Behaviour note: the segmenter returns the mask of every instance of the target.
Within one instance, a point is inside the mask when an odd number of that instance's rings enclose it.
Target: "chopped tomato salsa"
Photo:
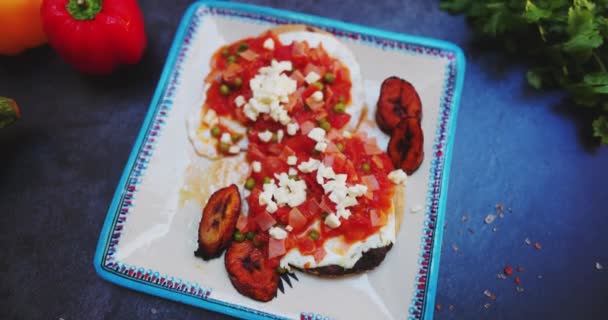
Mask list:
[[[323,244],[327,239],[343,236],[346,244],[364,240],[387,224],[389,211],[392,207],[393,185],[386,176],[394,169],[390,157],[379,149],[375,140],[363,134],[344,135],[342,131],[351,118],[347,107],[351,102],[351,80],[348,68],[326,52],[322,45],[311,48],[305,40],[283,45],[275,34],[268,33],[256,38],[248,38],[220,48],[213,56],[211,64],[212,70],[206,80],[209,86],[206,92],[206,106],[212,109],[220,116],[230,117],[247,127],[247,161],[251,164],[256,163],[259,169],[253,169],[245,187],[250,190],[247,200],[249,210],[246,218],[240,216],[237,226],[256,246],[265,248],[271,265],[277,266],[281,257],[291,249],[298,248],[301,254],[313,256],[317,264],[326,254]],[[251,83],[261,69],[285,61],[291,62],[291,70],[280,71],[297,88],[279,103],[289,117],[289,124],[279,122],[268,113],[247,114],[246,106],[254,96]],[[340,209],[327,186],[319,183],[318,170],[299,166],[306,162],[315,162],[317,167],[331,168],[334,176],[345,176],[345,187],[359,186],[366,191],[356,196],[356,202],[347,206],[348,215],[343,214],[333,226],[325,221],[328,216],[337,214]],[[274,204],[267,194],[277,187],[280,174],[286,174],[300,185],[305,184],[305,198],[297,200],[296,206],[283,203]],[[286,237],[272,237],[268,234],[277,226],[288,231]],[[324,131],[323,141],[309,137],[309,133],[320,128]],[[230,132],[228,128],[223,126],[215,131]],[[270,39],[273,43],[272,49],[265,45]]]

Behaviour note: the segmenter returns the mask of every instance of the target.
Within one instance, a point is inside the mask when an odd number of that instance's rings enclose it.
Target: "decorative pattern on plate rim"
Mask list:
[[[146,128],[143,142],[137,152],[137,156],[128,176],[119,201],[120,205],[114,215],[111,231],[106,240],[102,260],[102,269],[129,279],[160,287],[173,292],[198,298],[227,307],[247,312],[270,319],[284,319],[279,316],[210,298],[211,289],[158,273],[152,270],[127,265],[115,260],[114,255],[130,209],[133,205],[137,188],[153,154],[157,138],[161,133],[173,103],[172,99],[178,86],[184,60],[191,45],[192,38],[205,15],[216,15],[229,18],[242,18],[259,23],[276,24],[303,23],[305,22],[297,19],[289,19],[229,8],[222,8],[221,4],[201,3],[195,13],[190,16],[187,29],[172,68],[172,73],[163,86],[163,94],[158,104],[154,107],[152,121]],[[427,285],[439,207],[439,199],[446,149],[448,128],[452,107],[457,67],[457,60],[453,51],[425,45],[412,44],[369,34],[348,31],[307,21],[305,23],[314,25],[339,37],[362,42],[386,49],[398,50],[417,55],[429,55],[448,60],[440,111],[440,117],[435,136],[431,163],[429,189],[421,249],[418,275],[416,280],[415,293],[409,312],[409,319],[421,319],[424,314]],[[302,312],[300,316],[301,320],[325,320],[330,318],[310,312]]]

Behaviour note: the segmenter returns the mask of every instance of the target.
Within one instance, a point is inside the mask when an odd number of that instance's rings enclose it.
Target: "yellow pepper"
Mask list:
[[[0,55],[15,55],[20,53],[26,49],[36,47],[46,42],[46,37],[42,25],[40,10],[42,0],[0,0]]]

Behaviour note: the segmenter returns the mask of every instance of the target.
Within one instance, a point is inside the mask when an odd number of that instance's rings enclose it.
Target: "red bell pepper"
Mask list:
[[[82,72],[94,74],[106,74],[112,72],[121,64],[135,64],[141,59],[146,45],[146,40],[143,16],[136,0],[44,0],[41,9],[41,14],[44,28],[50,44],[59,54],[66,61]]]

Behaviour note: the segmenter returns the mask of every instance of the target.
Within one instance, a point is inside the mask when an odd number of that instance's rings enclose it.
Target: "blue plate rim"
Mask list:
[[[143,147],[145,138],[153,121],[156,111],[169,84],[169,81],[191,21],[197,10],[204,6],[229,10],[236,10],[283,18],[350,32],[419,45],[425,47],[436,48],[454,53],[456,64],[455,85],[450,105],[451,115],[448,121],[447,140],[445,144],[443,172],[440,183],[441,189],[435,225],[440,226],[444,225],[453,148],[465,71],[466,60],[462,49],[453,43],[442,40],[397,33],[306,14],[247,4],[218,1],[203,1],[192,3],[183,16],[174,38],[147,113],[117,186],[101,230],[93,262],[95,270],[100,277],[112,283],[142,292],[237,317],[252,319],[284,319],[279,317],[254,310],[231,308],[221,301],[213,299],[203,299],[170,291],[161,286],[157,286],[115,273],[105,268],[103,262],[112,231],[131,171]],[[420,318],[433,319],[443,233],[443,227],[435,227],[433,235],[428,277],[424,294],[424,307]]]

